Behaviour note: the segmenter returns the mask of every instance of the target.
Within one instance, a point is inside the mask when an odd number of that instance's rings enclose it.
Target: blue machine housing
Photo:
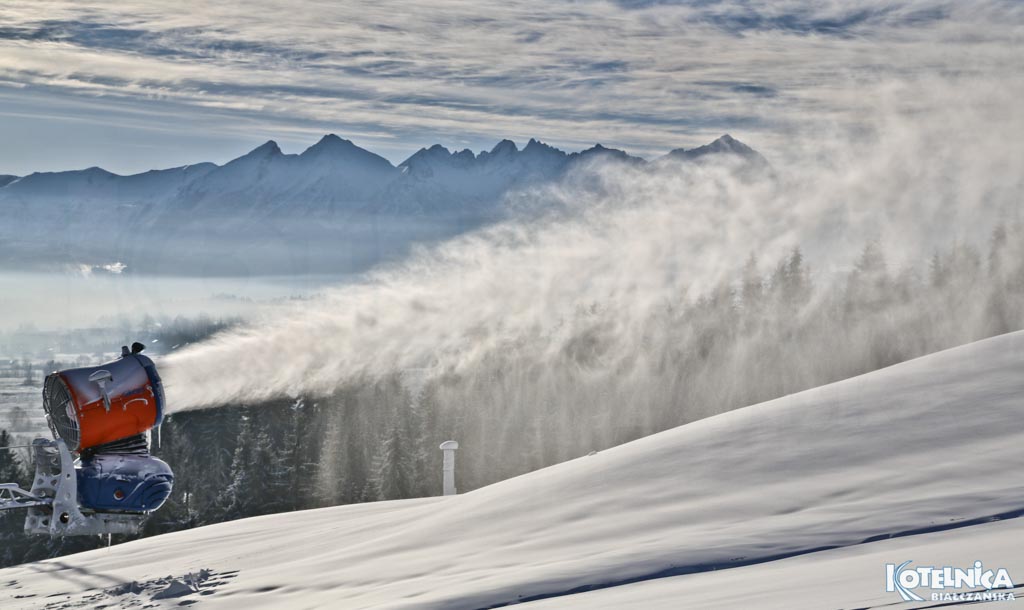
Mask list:
[[[101,512],[125,512],[140,513],[154,511],[164,503],[171,493],[173,484],[173,474],[168,464],[157,458],[145,455],[103,454],[84,458],[77,472],[79,503],[82,507]]]

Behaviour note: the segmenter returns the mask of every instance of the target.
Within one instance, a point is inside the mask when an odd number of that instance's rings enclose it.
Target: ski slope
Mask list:
[[[724,414],[455,497],[367,504],[261,517],[191,530],[0,571],[1,608],[172,607],[194,600],[200,608],[483,608],[526,601],[529,608],[902,607],[898,594],[884,591],[884,565],[910,559],[920,564],[966,566],[978,558],[1024,582],[1024,559],[1016,549],[1024,529],[1024,479],[1024,331],[938,353],[866,375]],[[150,601],[154,593],[192,573],[201,590],[183,597]]]

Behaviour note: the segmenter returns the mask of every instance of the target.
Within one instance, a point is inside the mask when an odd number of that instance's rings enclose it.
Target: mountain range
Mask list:
[[[727,134],[699,148],[675,150],[652,162],[600,145],[569,154],[532,138],[523,149],[504,139],[488,152],[452,151],[440,145],[421,149],[395,167],[385,158],[330,133],[300,154],[285,154],[273,140],[221,166],[208,162],[123,176],[95,167],[72,171],[35,173],[22,177],[0,175],[0,266],[20,268],[122,262],[132,271],[184,274],[244,274],[357,271],[404,252],[411,243],[442,239],[503,217],[503,196],[514,189],[558,180],[576,167],[598,162],[656,165],[670,161],[699,162],[729,154],[754,167],[767,167],[767,161],[757,152]]]

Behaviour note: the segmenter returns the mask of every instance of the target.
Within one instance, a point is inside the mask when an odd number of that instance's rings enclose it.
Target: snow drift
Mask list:
[[[761,592],[756,605],[781,607],[872,606],[900,601],[884,589],[884,560],[930,560],[923,553],[936,551],[964,564],[979,559],[1010,562],[1003,566],[1024,574],[1024,562],[1007,552],[1005,537],[1020,534],[1019,521],[975,526],[1024,513],[1024,474],[1015,466],[1024,456],[1020,423],[1024,385],[1024,331],[935,354],[855,378],[721,415],[458,496],[359,505],[261,517],[206,527],[1,571],[3,608],[39,608],[59,599],[64,607],[148,603],[155,585],[190,576],[200,590],[189,595],[205,608],[481,608],[537,600],[539,607],[566,607],[582,591],[577,607],[670,606],[680,593],[701,593],[701,608],[751,603],[738,586]],[[846,579],[837,578],[847,564],[855,567]],[[705,582],[723,586],[715,595]]]

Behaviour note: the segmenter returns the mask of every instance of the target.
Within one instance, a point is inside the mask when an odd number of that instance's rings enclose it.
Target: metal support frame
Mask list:
[[[0,510],[23,508],[28,508],[34,506],[50,505],[50,501],[46,499],[37,497],[25,490],[15,483],[5,483],[0,485]]]

